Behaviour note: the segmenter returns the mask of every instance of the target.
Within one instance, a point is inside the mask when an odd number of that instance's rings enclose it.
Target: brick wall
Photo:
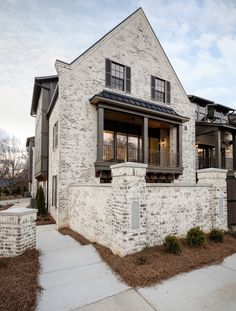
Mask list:
[[[32,249],[36,247],[36,215],[37,211],[35,209],[23,208],[18,207],[16,208],[11,208],[7,210],[0,212],[0,257],[8,257],[17,256],[21,254],[28,249]]]
[[[113,252],[122,256],[138,251],[147,246],[160,245],[167,234],[173,234],[183,237],[192,226],[200,226],[203,230],[208,231],[213,227],[227,229],[226,180],[226,171],[218,169],[208,169],[198,171],[199,183],[179,184],[146,184],[145,180],[146,170],[146,164],[130,163],[123,163],[112,166],[113,181],[111,185],[83,185],[71,186],[69,192],[69,226],[91,240],[111,248]]]

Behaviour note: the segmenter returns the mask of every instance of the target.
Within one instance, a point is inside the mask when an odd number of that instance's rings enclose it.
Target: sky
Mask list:
[[[30,110],[34,80],[34,76],[40,76],[56,74],[54,65],[57,58],[69,63],[101,37],[138,8],[142,7],[187,93],[197,95],[236,109],[236,48],[236,0],[92,0],[0,0],[0,137],[7,133],[18,137],[22,144],[25,144],[26,137],[34,136],[34,125],[35,119],[30,116]]]

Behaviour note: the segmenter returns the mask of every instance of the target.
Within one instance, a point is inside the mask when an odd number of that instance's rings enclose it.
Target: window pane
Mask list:
[[[112,63],[112,72],[111,85],[112,87],[120,90],[124,90],[124,66],[118,64]]]
[[[103,134],[104,143],[103,154],[103,159],[106,161],[114,161],[114,133],[111,131],[104,131]]]
[[[128,161],[133,162],[138,162],[138,157],[139,153],[138,146],[138,136],[130,136],[129,134],[128,139]]]
[[[156,97],[157,101],[161,102],[165,102],[165,81],[160,79],[156,78],[155,83]]]
[[[127,134],[119,133],[117,133],[117,160],[118,162],[122,162],[127,161]]]

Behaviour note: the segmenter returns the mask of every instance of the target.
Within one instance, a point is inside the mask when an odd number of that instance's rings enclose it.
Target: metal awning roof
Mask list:
[[[101,102],[111,103],[115,105],[120,105],[124,107],[139,111],[144,111],[150,113],[157,114],[163,117],[174,119],[184,122],[188,121],[190,119],[189,118],[181,116],[175,112],[175,110],[171,107],[169,107],[162,105],[146,101],[129,96],[104,90],[103,91],[99,93],[94,95],[90,100],[91,103],[94,104]]]

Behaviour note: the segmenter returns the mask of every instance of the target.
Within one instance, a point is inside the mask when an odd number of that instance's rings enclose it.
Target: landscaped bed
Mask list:
[[[36,306],[37,299],[37,295],[40,291],[40,287],[38,281],[38,275],[40,266],[39,261],[39,251],[35,250],[28,250],[23,254],[16,257],[0,258],[0,310],[9,311],[28,311],[35,310]]]
[[[9,204],[1,205],[0,203],[0,211],[6,210],[7,209],[12,206],[13,206],[13,204]]]
[[[54,221],[53,217],[49,214],[45,215],[38,215],[37,218],[36,224],[39,225],[44,225],[55,224],[55,219]]]
[[[207,240],[207,242],[204,246],[197,248],[189,246],[186,240],[181,240],[182,246],[182,252],[178,255],[167,253],[163,246],[150,247],[134,254],[125,256],[123,258],[113,254],[109,249],[96,243],[92,243],[106,263],[129,285],[133,287],[147,286],[152,285],[180,273],[185,272],[208,265],[222,262],[224,258],[236,252],[236,239],[229,234],[224,234],[224,243],[217,243]],[[67,228],[66,233],[77,240],[82,244],[83,238],[81,235]]]

